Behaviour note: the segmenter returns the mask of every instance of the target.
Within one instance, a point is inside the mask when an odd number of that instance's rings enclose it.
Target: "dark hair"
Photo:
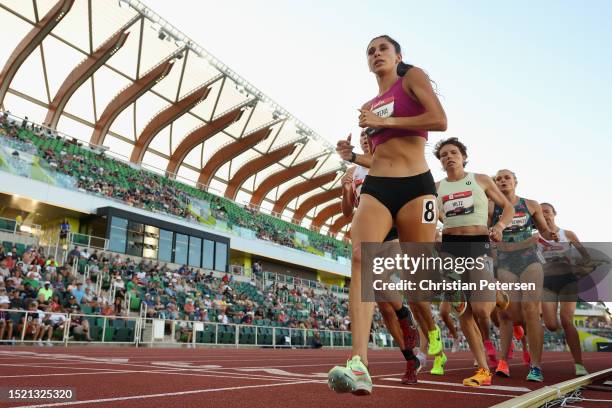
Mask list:
[[[399,43],[394,39],[388,35],[384,34],[386,35],[381,35],[374,38],[370,41],[370,43],[375,40],[381,38],[385,39],[392,44],[395,50],[396,54],[401,54],[401,47]],[[412,65],[404,63],[403,61],[400,61],[397,66],[396,70],[398,76],[403,77],[410,68],[412,68]]]
[[[434,150],[434,154],[437,159],[440,160],[440,151],[444,146],[448,145],[452,145],[458,148],[463,156],[467,157],[467,147],[456,137],[452,137],[450,138],[441,140],[435,145]],[[463,165],[464,167],[468,164],[467,160],[464,160]]]
[[[556,215],[557,215],[557,214],[556,210],[552,204],[545,202],[544,202],[539,205],[541,206],[546,205],[550,207],[551,207],[552,211],[553,209],[553,214]]]
[[[395,50],[396,54],[401,54],[401,47],[399,43],[394,39],[388,35],[384,34],[373,38],[370,43],[375,40],[382,38],[386,40],[392,44]],[[404,77],[409,70],[414,66],[401,61],[400,61],[396,68],[396,72],[399,77]],[[433,86],[434,92],[439,96],[437,83],[430,78],[429,79]],[[366,51],[367,54],[367,48]]]

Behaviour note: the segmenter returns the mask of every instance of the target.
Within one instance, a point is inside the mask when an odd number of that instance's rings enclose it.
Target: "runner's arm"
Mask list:
[[[583,259],[583,261],[588,262],[592,259],[591,258],[588,252],[584,247],[579,240],[577,236],[573,231],[565,230],[565,233],[567,237],[571,243],[577,250],[581,255]]]

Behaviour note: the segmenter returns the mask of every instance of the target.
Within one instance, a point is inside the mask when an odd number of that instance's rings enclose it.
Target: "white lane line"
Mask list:
[[[468,394],[475,396],[489,396],[508,397],[513,398],[517,395],[507,394],[485,393],[478,392],[460,391],[440,389],[420,388],[416,387],[402,386],[396,386],[376,384],[372,387],[377,388],[385,388],[407,390],[411,390],[431,392],[442,393]]]
[[[523,392],[529,392],[533,390],[525,387],[519,387],[505,386],[495,385],[476,387],[467,387],[460,383],[436,381],[423,380],[419,379],[417,384],[427,384],[449,386],[460,387],[468,389],[481,390],[498,390],[502,391]],[[401,381],[401,378],[382,378],[383,380],[390,381]]]
[[[15,407],[18,408],[39,408],[74,405],[90,404],[119,401],[123,401],[137,399],[143,399],[169,397],[185,395],[190,395],[223,391],[232,391],[237,390],[259,388],[274,387],[290,385],[298,385],[319,382],[317,381],[299,381],[276,384],[268,384],[245,386],[228,387],[186,391],[143,395],[139,395],[89,400],[75,401],[56,403],[33,405]]]

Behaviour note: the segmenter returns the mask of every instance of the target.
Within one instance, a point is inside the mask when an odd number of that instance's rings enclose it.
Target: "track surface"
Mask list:
[[[526,382],[527,367],[517,359],[510,361],[512,378],[494,378],[492,387],[475,388],[461,386],[461,380],[473,373],[473,359],[469,352],[449,353],[444,377],[428,374],[432,361],[428,361],[427,371],[419,376],[419,385],[405,386],[398,381],[405,366],[399,351],[389,350],[370,351],[370,367],[375,386],[373,393],[369,398],[335,394],[326,386],[326,372],[334,365],[342,363],[347,358],[348,350],[294,350],[203,348],[198,349],[83,347],[0,347],[0,388],[47,388],[60,389],[71,388],[76,392],[77,401],[61,402],[48,400],[0,402],[0,407],[33,406],[118,407],[208,407],[241,406],[268,408],[277,407],[296,408],[306,406],[329,407],[468,407],[487,407],[543,386],[557,383],[573,377],[573,364],[570,354],[565,352],[545,353],[543,367],[546,381],[542,384]],[[612,367],[612,353],[584,353],[585,365],[590,372]]]

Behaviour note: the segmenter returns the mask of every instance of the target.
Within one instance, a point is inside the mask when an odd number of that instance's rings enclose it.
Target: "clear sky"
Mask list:
[[[501,168],[510,168],[518,174],[518,195],[553,203],[557,208],[559,226],[574,230],[583,241],[609,241],[612,227],[607,208],[612,202],[610,187],[612,145],[612,1],[571,2],[567,1],[517,2],[455,1],[319,1],[299,2],[275,0],[222,2],[145,0],[146,4],[317,132],[334,143],[351,132],[357,136],[357,107],[377,93],[376,81],[366,66],[365,50],[370,38],[384,33],[396,38],[403,47],[404,60],[425,69],[436,83],[449,120],[447,133],[430,133],[431,146],[442,137],[457,136],[467,144],[470,157],[469,170],[490,174]],[[429,153],[430,165],[437,180],[443,176],[439,163]]]

